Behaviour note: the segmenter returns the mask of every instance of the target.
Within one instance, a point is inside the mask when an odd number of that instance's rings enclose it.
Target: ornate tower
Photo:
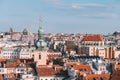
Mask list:
[[[34,55],[34,61],[36,62],[36,66],[39,67],[39,65],[47,65],[47,53],[48,47],[47,49],[47,44],[44,39],[43,35],[43,31],[42,27],[39,27],[38,32],[38,38],[35,42],[36,49],[37,49]]]
[[[47,44],[44,40],[43,35],[43,31],[42,27],[39,27],[38,32],[38,40],[36,42],[36,46],[35,44],[36,48],[36,49],[41,50],[48,50],[47,45]]]
[[[39,27],[38,32],[38,40],[44,39],[43,38],[43,31],[42,27]]]

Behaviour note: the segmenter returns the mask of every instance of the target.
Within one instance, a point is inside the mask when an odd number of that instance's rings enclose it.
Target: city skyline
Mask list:
[[[43,20],[42,24],[41,24],[46,34],[47,33],[89,33],[105,33],[105,34],[109,33],[113,33],[114,31],[118,31],[120,30],[120,26],[119,22],[120,18],[120,4],[119,6],[120,1],[118,0],[103,0],[99,1],[95,0],[72,0],[35,0],[37,1],[31,0],[11,0],[13,1],[7,0],[0,0],[0,13],[1,11],[0,18],[0,31],[8,31],[10,28],[11,27],[16,31],[21,31],[25,28],[33,32],[37,32],[37,30],[39,26],[39,18],[43,17],[42,18]]]

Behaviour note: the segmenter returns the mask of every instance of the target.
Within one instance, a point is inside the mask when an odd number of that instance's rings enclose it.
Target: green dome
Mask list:
[[[44,41],[43,36],[43,31],[42,27],[39,27],[38,32],[38,40],[36,41],[36,45],[37,49],[43,50],[47,50],[47,43]]]
[[[40,48],[47,47],[47,43],[42,40],[38,40],[40,41],[37,41],[37,47]]]
[[[24,29],[23,31],[23,35],[28,35],[28,33],[27,29]]]

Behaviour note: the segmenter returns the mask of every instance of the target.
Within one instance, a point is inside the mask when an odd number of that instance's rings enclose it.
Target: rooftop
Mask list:
[[[87,35],[89,36],[85,36],[82,41],[104,41],[104,39],[102,35]]]
[[[88,71],[92,71],[92,70],[89,65],[90,64],[80,64],[78,65],[73,65],[73,67],[75,70]]]
[[[110,74],[89,74],[84,78],[87,78],[82,80],[109,80],[110,76]],[[118,80],[117,78],[116,80]]]
[[[114,71],[110,80],[119,80],[120,78],[120,70],[116,71]]]
[[[51,66],[53,67],[49,66],[41,66],[43,67],[39,67],[38,70],[38,75],[41,76],[65,76],[61,74],[63,73],[64,72],[62,67],[58,66],[60,67],[56,66]]]

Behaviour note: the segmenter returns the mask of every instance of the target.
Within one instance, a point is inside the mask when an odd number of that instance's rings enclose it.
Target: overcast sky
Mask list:
[[[45,32],[46,33],[62,33],[60,32],[67,33],[103,33],[107,34],[108,33],[112,33],[115,31],[120,31],[120,0],[0,0],[0,31],[8,31],[11,26],[15,31],[21,31],[25,28],[27,28],[29,31],[36,32],[39,26],[39,18],[42,18],[43,22],[40,24],[42,25]]]

